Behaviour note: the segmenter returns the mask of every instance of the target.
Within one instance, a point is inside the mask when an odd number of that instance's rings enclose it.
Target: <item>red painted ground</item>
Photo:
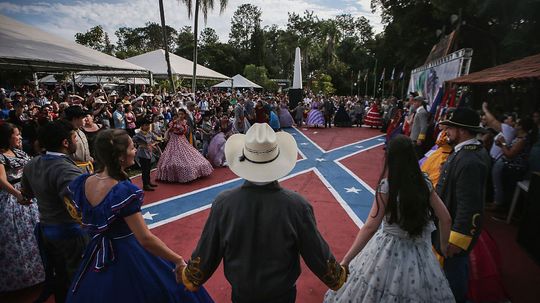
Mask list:
[[[338,260],[342,258],[353,241],[358,229],[317,176],[310,172],[295,177],[283,182],[282,186],[301,193],[312,203],[320,232],[327,241]],[[188,258],[195,247],[209,212],[209,209],[199,213],[174,222],[156,228],[151,230],[175,251]],[[298,293],[297,302],[321,302],[327,287],[303,265],[302,272],[297,284]],[[216,302],[230,302],[230,286],[224,277],[222,264],[205,286]]]
[[[144,205],[158,201],[163,199],[193,191],[219,183],[234,179],[238,177],[231,172],[227,167],[216,168],[211,175],[191,182],[182,184],[178,183],[171,183],[155,181],[156,170],[151,173],[151,180],[158,185],[155,192],[145,192]],[[138,186],[142,188],[142,181],[140,177],[135,177],[132,181]]]
[[[497,243],[502,256],[502,275],[505,287],[510,296],[512,302],[537,302],[540,297],[540,266],[527,256],[515,240],[517,228],[487,219],[485,226]],[[283,186],[300,192],[313,204],[319,228],[339,261],[343,256],[354,239],[357,228],[314,173],[306,173],[283,182]],[[209,211],[207,210],[154,229],[153,232],[161,238],[174,250],[188,257],[196,244]],[[309,129],[299,128],[323,149],[328,150],[381,134],[378,130],[366,128],[355,128]],[[384,153],[381,146],[340,161],[349,169],[373,188],[376,187],[383,164]],[[159,183],[158,191],[146,194],[146,204],[235,178],[228,168],[219,168],[209,177],[186,184],[169,184]],[[297,284],[298,288],[297,302],[302,303],[321,302],[326,287],[304,266],[302,274]],[[230,302],[230,287],[224,277],[221,266],[207,284],[207,289],[217,302]],[[26,290],[0,295],[0,302],[33,302],[41,289],[41,285]],[[140,178],[135,178],[134,182],[140,186]],[[52,297],[46,302],[55,302]]]
[[[374,189],[376,188],[381,173],[384,165],[384,154],[383,145],[375,148],[365,151],[340,161],[344,165]]]
[[[335,127],[329,128],[309,128],[303,127],[298,129],[306,135],[324,150],[329,150],[369,138],[382,134],[379,130],[362,127],[362,128],[353,127],[349,128],[339,128]]]

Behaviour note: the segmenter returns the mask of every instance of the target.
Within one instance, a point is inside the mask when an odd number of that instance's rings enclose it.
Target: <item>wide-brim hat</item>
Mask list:
[[[104,99],[102,96],[97,96],[99,97],[94,98],[94,103],[99,104],[107,104],[107,101],[105,100]]]
[[[480,126],[480,118],[479,114],[475,111],[469,108],[458,108],[448,114],[447,119],[440,122],[441,125],[453,126],[454,127],[467,129],[474,132],[482,133],[486,132],[486,129]]]
[[[249,181],[258,182],[269,182],[280,179],[288,174],[295,166],[297,159],[297,145],[293,136],[285,132],[274,132],[270,126],[266,123],[255,123],[249,129],[246,134],[236,134],[231,136],[227,141],[225,145],[225,156],[229,167],[236,175]]]

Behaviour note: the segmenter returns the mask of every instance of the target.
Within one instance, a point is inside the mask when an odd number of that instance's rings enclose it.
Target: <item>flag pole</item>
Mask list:
[[[369,71],[368,71],[364,79],[365,83],[365,90],[364,95],[367,96],[368,94],[368,77]]]
[[[405,77],[405,73],[403,76],[403,79],[401,79],[402,83],[401,84],[402,87],[401,92],[401,98],[404,98],[404,89]]]
[[[376,73],[377,65],[377,59],[376,57],[374,72],[374,85],[373,94],[373,98],[375,98],[376,94],[377,77]]]

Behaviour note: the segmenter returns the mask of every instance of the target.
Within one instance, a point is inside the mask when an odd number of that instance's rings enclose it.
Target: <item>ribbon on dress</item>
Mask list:
[[[99,233],[93,237],[88,245],[83,258],[85,261],[83,266],[80,270],[75,281],[72,288],[72,292],[76,291],[81,280],[90,268],[97,272],[101,271],[114,261],[115,261],[115,255],[112,241],[125,238],[134,234],[132,233],[111,238],[104,233]]]

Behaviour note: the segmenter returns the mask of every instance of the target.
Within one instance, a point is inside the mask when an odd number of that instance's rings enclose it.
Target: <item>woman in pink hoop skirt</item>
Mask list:
[[[180,109],[175,119],[170,123],[168,132],[169,136],[169,141],[165,149],[158,162],[157,169],[157,180],[171,182],[185,183],[206,176],[210,175],[213,171],[212,165],[187,141],[185,135],[188,131],[188,126],[185,119],[186,113],[184,109]]]

